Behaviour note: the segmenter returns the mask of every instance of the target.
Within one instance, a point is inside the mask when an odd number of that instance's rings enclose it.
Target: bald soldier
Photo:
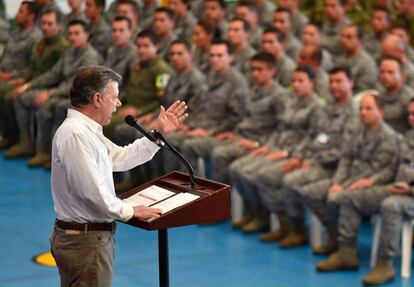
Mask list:
[[[323,180],[306,187],[306,191],[302,190],[302,195],[305,199],[305,203],[328,229],[337,229],[338,215],[341,227],[343,219],[349,223],[350,218],[341,218],[341,206],[348,196],[363,194],[367,189],[377,185],[390,183],[394,178],[398,161],[399,151],[395,147],[399,145],[398,135],[392,128],[383,121],[383,102],[379,96],[370,92],[363,96],[360,105],[360,117],[361,127],[355,135],[351,146],[341,156],[337,170],[331,180]],[[326,260],[318,263],[316,268],[320,271],[331,271],[342,268],[352,269],[360,266],[356,248],[351,245],[341,247]]]

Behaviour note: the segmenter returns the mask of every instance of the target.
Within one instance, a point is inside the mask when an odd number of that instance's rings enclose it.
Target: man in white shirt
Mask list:
[[[51,178],[52,192],[57,218],[51,240],[52,252],[58,267],[62,286],[111,286],[113,272],[115,220],[127,221],[133,217],[144,219],[160,216],[162,210],[143,206],[131,206],[123,202],[115,195],[112,172],[128,170],[151,159],[159,148],[145,137],[125,147],[117,146],[103,135],[102,127],[110,123],[113,114],[120,105],[118,86],[122,78],[110,69],[100,66],[88,66],[79,70],[72,84],[70,95],[72,107],[68,112],[67,118],[57,131],[52,143],[52,174]],[[187,116],[185,103],[177,101],[166,111],[162,106],[155,128],[165,134],[172,133]]]

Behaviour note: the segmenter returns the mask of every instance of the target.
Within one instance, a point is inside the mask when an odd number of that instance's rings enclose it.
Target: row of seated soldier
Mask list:
[[[294,248],[309,243],[304,208],[310,209],[326,228],[329,237],[324,245],[313,247],[313,253],[330,255],[316,266],[319,272],[358,268],[357,235],[362,218],[381,213],[383,220],[379,262],[362,281],[368,284],[380,284],[395,277],[393,261],[399,251],[399,238],[403,218],[414,218],[414,63],[414,0],[386,0],[364,1],[326,0],[233,1],[228,6],[224,0],[169,0],[161,5],[155,0],[117,0],[106,6],[105,0],[68,0],[70,11],[65,15],[54,1],[22,1],[14,19],[0,18],[0,43],[3,47],[0,63],[0,145],[7,159],[29,157],[28,166],[51,168],[51,139],[70,107],[69,90],[75,73],[81,66],[100,65],[108,66],[123,77],[120,93],[122,106],[114,113],[111,124],[104,129],[104,134],[119,145],[126,145],[142,135],[124,123],[125,116],[132,115],[151,130],[161,105],[168,106],[177,99],[187,102],[189,118],[168,140],[186,156],[198,172],[199,158],[211,162],[211,178],[229,184],[243,197],[243,216],[232,225],[247,233],[265,232],[260,239],[265,242],[277,242],[281,248]],[[163,173],[183,168],[170,154],[161,152],[155,160],[126,174],[116,175],[115,190],[122,192]],[[268,232],[270,213],[278,216],[279,229]]]

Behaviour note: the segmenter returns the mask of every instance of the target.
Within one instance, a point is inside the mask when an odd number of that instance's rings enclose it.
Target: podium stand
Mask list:
[[[200,197],[195,200],[190,202],[163,214],[158,218],[152,221],[145,221],[134,218],[125,223],[127,224],[147,230],[158,230],[159,264],[159,279],[161,287],[169,287],[169,281],[168,244],[168,228],[196,224],[202,224],[215,222],[229,219],[231,216],[230,186],[224,184],[202,178],[196,177],[197,189],[191,189],[189,176],[183,173],[175,171],[139,186],[134,188],[120,196],[123,200],[151,186],[157,186],[166,189],[175,193],[191,193]]]

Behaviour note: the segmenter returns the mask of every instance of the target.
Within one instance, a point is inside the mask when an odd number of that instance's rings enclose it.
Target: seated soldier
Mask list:
[[[340,206],[339,221],[339,245],[340,249],[336,255],[329,259],[332,267],[329,271],[341,269],[348,265],[347,260],[350,258],[342,256],[339,251],[346,249],[355,249],[357,242],[358,232],[362,218],[376,214],[381,210],[382,220],[383,225],[380,240],[380,260],[371,272],[363,278],[363,283],[371,285],[381,284],[392,279],[395,275],[395,271],[392,265],[392,259],[399,253],[399,237],[401,233],[401,227],[402,221],[405,216],[412,217],[412,190],[411,185],[414,178],[412,167],[414,148],[414,98],[409,103],[407,108],[408,112],[408,122],[410,129],[405,135],[402,145],[399,157],[399,164],[397,174],[394,182],[387,185],[376,185],[370,188],[357,190],[346,194]]]
[[[193,14],[190,9],[190,7],[193,1],[187,0],[170,0],[170,9],[174,12],[175,18],[175,25],[174,29],[175,33],[179,39],[184,39],[188,41],[191,40],[194,28],[197,23],[197,19]]]
[[[273,18],[272,27],[277,30],[278,34],[279,40],[283,48],[287,55],[293,59],[296,59],[300,51],[302,45],[300,41],[297,39],[292,30],[292,16],[289,10],[283,8],[279,8],[273,13]]]
[[[204,75],[208,75],[210,71],[209,53],[212,40],[214,39],[216,32],[215,28],[212,27],[205,22],[198,22],[193,31],[193,40],[195,48],[193,54],[193,63]]]
[[[233,132],[235,127],[243,119],[248,93],[248,87],[247,82],[243,76],[236,70],[231,67],[232,56],[233,54],[232,47],[226,40],[214,40],[210,49],[210,60],[212,71],[208,76],[207,81],[208,90],[205,99],[203,117],[199,122],[197,127],[187,132],[189,139],[185,140],[181,148],[184,155],[195,168],[199,157],[209,157],[214,146],[221,144],[228,132]]]
[[[152,29],[155,34],[157,38],[158,44],[158,55],[162,57],[166,62],[168,59],[168,50],[170,45],[172,41],[174,41],[177,37],[174,30],[175,21],[173,12],[170,8],[161,7],[156,9],[153,19]]]
[[[290,57],[286,55],[278,38],[278,33],[276,29],[272,28],[267,28],[264,32],[262,38],[262,50],[271,54],[275,57],[276,63],[276,68],[277,72],[275,76],[275,80],[280,84],[285,87],[291,86],[291,81],[293,73],[296,67],[295,63]]]
[[[342,216],[342,204],[348,201],[349,196],[362,196],[371,194],[370,189],[375,185],[381,185],[389,183],[394,179],[399,152],[396,148],[399,143],[398,134],[383,121],[383,104],[379,96],[370,92],[363,96],[360,105],[360,117],[361,127],[355,135],[351,146],[341,156],[338,167],[332,180],[320,183],[312,188],[308,186],[307,191],[303,189],[301,193],[306,204],[328,230],[337,228],[338,214],[341,233],[342,235],[344,225],[353,226],[352,218]],[[339,236],[340,248],[328,257],[328,260],[317,263],[317,271],[331,271],[339,269],[354,269],[359,267],[359,260],[356,248],[352,244],[344,245],[343,237]],[[363,205],[365,209],[369,210],[369,206]]]
[[[248,22],[240,18],[235,18],[230,21],[228,27],[227,34],[227,38],[230,43],[234,48],[234,52],[232,66],[242,74],[246,79],[250,79],[250,58],[255,54],[255,50],[250,46],[248,40],[249,32],[250,28]]]
[[[102,57],[104,57],[109,46],[111,42],[111,28],[103,16],[103,14],[105,11],[105,0],[86,0],[85,11],[86,18],[89,20],[91,27],[89,43],[99,52]]]
[[[341,38],[340,42],[343,49],[343,53],[341,56],[337,56],[334,61],[336,65],[349,67],[354,77],[354,93],[357,93],[367,89],[371,89],[375,88],[378,72],[376,64],[373,58],[363,49],[362,42],[362,28],[353,24],[351,24],[344,27],[341,32]]]
[[[337,67],[330,71],[329,80],[329,87],[331,99],[324,109],[325,117],[318,125],[316,136],[310,143],[308,147],[298,154],[297,160],[302,161],[302,167],[285,175],[283,179],[283,189],[285,193],[286,201],[286,208],[288,219],[282,219],[282,222],[286,222],[290,228],[285,228],[284,233],[288,232],[287,236],[280,242],[280,246],[287,248],[295,247],[307,243],[308,238],[305,226],[305,211],[301,191],[311,187],[313,183],[321,182],[324,180],[329,180],[333,175],[338,164],[341,154],[350,144],[352,140],[359,123],[352,99],[352,86],[353,82],[350,70],[346,68]],[[313,252],[317,254],[324,254],[333,251],[336,247],[336,229],[329,228],[328,231],[328,241],[326,245],[314,247]],[[269,234],[268,239],[280,239],[285,234],[278,232],[273,235]]]
[[[408,130],[407,117],[407,110],[406,108],[409,102],[414,96],[414,91],[405,84],[405,76],[401,62],[395,58],[385,57],[380,60],[379,86],[380,96],[384,103],[384,120],[393,128],[398,132],[403,134]]]
[[[36,155],[29,162],[30,166],[50,164],[50,148],[53,131],[53,125],[56,129],[66,116],[66,110],[69,105],[69,90],[74,76],[78,68],[87,65],[97,65],[102,63],[101,57],[97,51],[90,46],[88,41],[89,35],[89,26],[82,20],[74,20],[68,24],[67,31],[70,47],[63,54],[57,63],[48,71],[20,86],[13,91],[12,96],[15,102],[15,110],[20,133],[19,142],[11,147],[5,152],[5,156],[9,158],[14,158],[24,156],[31,156],[35,151]],[[31,118],[36,113],[36,120],[37,132],[35,142],[30,138]]]
[[[43,34],[43,38],[37,45],[28,69],[21,73],[17,76],[5,83],[0,84],[0,127],[3,138],[0,144],[0,148],[8,148],[18,140],[18,130],[11,93],[16,86],[24,84],[46,72],[59,60],[68,46],[68,44],[64,37],[60,35],[62,23],[62,15],[58,11],[51,9],[45,9],[42,14],[40,27]]]
[[[229,171],[231,181],[243,197],[243,201],[249,201],[248,207],[252,208],[241,221],[245,222],[241,228],[248,233],[265,231],[269,226],[269,212],[275,212],[279,218],[286,218],[285,204],[281,187],[282,167],[289,155],[305,141],[311,135],[316,124],[322,116],[322,104],[319,98],[313,91],[315,75],[309,67],[300,66],[294,71],[292,84],[293,90],[285,98],[285,107],[276,131],[272,133],[268,140],[259,147],[252,150],[249,154],[238,159],[231,164]]]
[[[110,68],[117,73],[122,76],[123,84],[120,88],[121,92],[124,85],[128,82],[132,64],[135,60],[137,52],[136,51],[136,46],[132,42],[132,31],[131,20],[124,16],[115,16],[112,22],[112,43],[107,52],[105,59],[105,66]]]

